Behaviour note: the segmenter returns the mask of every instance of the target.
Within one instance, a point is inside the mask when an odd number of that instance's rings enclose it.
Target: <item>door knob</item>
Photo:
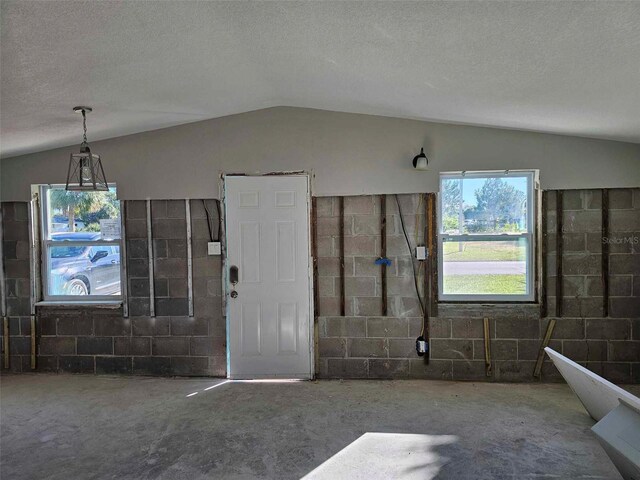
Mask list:
[[[235,286],[238,282],[239,273],[238,271],[238,267],[234,265],[233,264],[230,268],[229,274],[229,278],[231,285],[231,290],[230,294],[231,298],[237,298],[238,294],[236,290],[235,291]]]

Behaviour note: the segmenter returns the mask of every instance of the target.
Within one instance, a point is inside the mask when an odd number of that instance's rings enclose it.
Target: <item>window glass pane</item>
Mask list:
[[[442,210],[442,232],[452,234],[483,234],[522,233],[527,232],[528,225],[527,218],[527,197],[529,176],[487,177],[468,176],[459,178],[443,178],[441,186]]]
[[[447,295],[527,295],[527,263],[528,239],[521,238],[513,240],[475,241],[451,241],[443,238],[443,251],[442,294]]]
[[[115,186],[107,192],[80,192],[66,191],[64,187],[55,187],[47,190],[47,211],[45,215],[48,226],[48,240],[80,240],[87,241],[120,239],[120,205],[117,199]]]
[[[81,245],[63,246],[52,245],[48,249],[48,263],[49,267],[48,286],[48,295],[77,295],[81,296],[108,295],[120,295],[120,251],[119,246],[101,245],[85,246]]]

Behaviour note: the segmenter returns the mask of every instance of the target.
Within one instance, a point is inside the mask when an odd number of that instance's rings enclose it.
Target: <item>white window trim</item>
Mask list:
[[[44,305],[78,305],[121,304],[124,298],[123,282],[127,280],[123,276],[123,242],[124,232],[121,226],[120,239],[114,240],[86,241],[66,241],[65,246],[75,245],[90,246],[106,245],[119,247],[120,257],[120,271],[121,295],[92,295],[84,296],[62,295],[49,295],[50,284],[49,255],[49,247],[53,245],[60,246],[60,242],[49,240],[50,223],[47,213],[48,203],[47,190],[67,187],[63,184],[44,184],[38,186],[39,200],[39,219],[41,227],[41,272],[43,301],[37,303]],[[116,184],[110,183],[107,186],[117,188]],[[119,214],[122,215],[122,206]]]
[[[519,303],[531,303],[535,301],[535,270],[536,266],[535,255],[535,211],[537,207],[535,200],[535,192],[538,182],[536,170],[508,170],[502,171],[445,172],[440,175],[439,183],[437,223],[438,227],[438,280],[438,302],[465,302],[486,303],[490,302]],[[442,184],[443,180],[465,178],[504,178],[528,176],[527,203],[527,233],[506,233],[493,235],[489,234],[447,234],[442,232]],[[454,241],[493,241],[516,240],[522,238],[528,239],[528,245],[526,261],[527,269],[527,293],[522,295],[478,294],[443,294],[443,266],[444,262],[443,245],[445,240]]]

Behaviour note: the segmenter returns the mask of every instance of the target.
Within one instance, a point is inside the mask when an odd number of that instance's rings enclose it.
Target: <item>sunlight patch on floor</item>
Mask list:
[[[426,480],[435,479],[441,468],[450,460],[442,452],[446,446],[458,442],[458,437],[453,435],[437,435],[367,432],[302,478],[306,480],[365,479],[386,479],[391,478],[404,480],[415,479]]]
[[[300,379],[255,379],[253,380],[225,380],[218,383],[210,386],[203,389],[202,392],[208,391],[226,384],[233,383],[253,383],[272,384],[291,383],[295,383],[305,381]],[[194,391],[185,396],[188,397],[192,397],[201,392],[199,391]]]

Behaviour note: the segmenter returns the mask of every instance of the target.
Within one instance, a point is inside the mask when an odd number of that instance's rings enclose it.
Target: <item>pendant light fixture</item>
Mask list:
[[[413,163],[413,167],[417,170],[427,170],[428,166],[428,159],[424,153],[424,151],[422,147],[421,150],[419,154],[414,157],[412,163]]]
[[[66,186],[66,191],[108,191],[109,189],[101,162],[100,156],[92,153],[87,141],[86,113],[91,112],[93,108],[84,106],[78,106],[73,108],[74,112],[82,114],[83,120],[83,140],[80,147],[80,153],[76,154],[72,153],[70,157]]]

